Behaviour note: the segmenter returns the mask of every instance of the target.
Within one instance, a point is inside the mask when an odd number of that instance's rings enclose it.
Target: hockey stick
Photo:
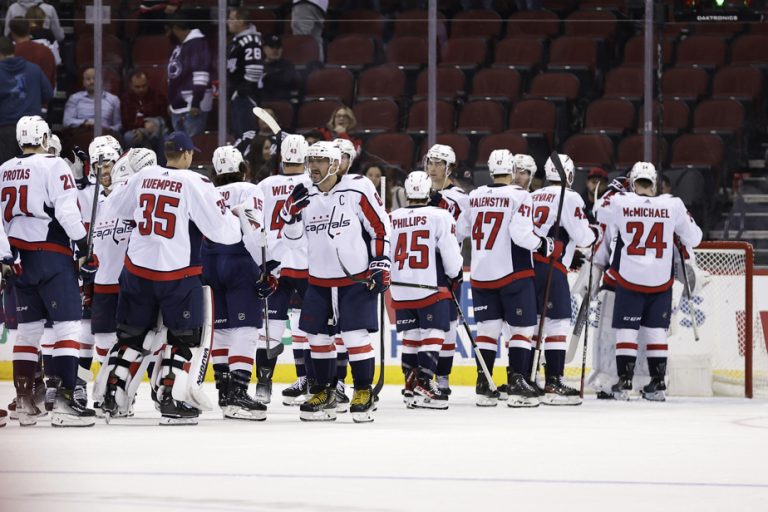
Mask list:
[[[541,350],[541,346],[543,341],[543,332],[551,285],[554,267],[554,259],[551,255],[548,268],[538,329],[538,336],[536,346],[534,347],[532,372],[530,378],[534,382],[539,370]],[[557,152],[553,151],[550,158],[555,166],[557,172],[560,179],[560,195],[557,213],[552,231],[557,238],[559,229],[567,184],[565,172],[564,168]]]
[[[258,107],[253,107],[252,111],[255,116],[263,121],[270,129],[274,133],[272,134],[276,135],[281,132],[281,127],[277,122],[267,111],[262,108]]]
[[[451,289],[451,296],[460,319],[467,335],[471,343],[474,353],[483,373],[485,376],[491,390],[495,392],[498,389],[492,379],[492,375],[486,364],[482,354],[471,333],[470,328],[464,316],[457,298],[454,291]]]
[[[379,345],[380,357],[380,372],[376,384],[373,389],[374,396],[377,397],[381,391],[384,384],[385,362],[385,336],[384,332],[385,306],[385,294],[383,291],[379,296],[379,316],[380,320],[379,333],[380,341]],[[385,206],[386,186],[386,177],[381,175],[380,182],[380,198]]]
[[[94,193],[89,227],[86,240],[87,246],[87,257],[89,260],[93,253],[93,235],[95,227],[97,213],[100,181],[103,163],[103,155],[99,155],[96,172],[96,180],[94,188]]]
[[[587,321],[590,299],[584,298],[581,303],[569,343],[565,360],[566,364],[570,364],[574,360],[580,339]]]
[[[695,341],[699,342],[700,338],[698,328],[698,323],[696,318],[696,314],[693,302],[693,298],[687,273],[686,264],[685,266],[684,249],[682,244],[679,240],[675,242],[681,259],[681,264],[685,294],[687,296],[692,327]]]
[[[584,398],[585,378],[585,369],[587,353],[589,328],[588,324],[584,330],[584,343],[582,353],[582,358],[580,382],[580,398]],[[594,252],[594,245],[593,245],[590,256],[588,277],[587,292],[584,302],[586,305],[586,312],[584,318],[584,324],[587,324],[589,313],[589,305],[591,301],[593,264]]]
[[[270,345],[271,338],[269,332],[269,317],[268,296],[263,299],[264,303],[264,315],[263,320],[266,343],[266,350],[267,358],[271,360],[277,358],[284,350],[284,346],[281,340],[277,340],[278,344],[271,348]],[[262,228],[262,242],[261,246],[262,262],[262,269],[263,279],[268,279],[269,275],[267,264],[267,241],[266,230]]]
[[[410,283],[396,281],[392,281],[390,286],[395,286],[409,288],[423,289],[433,291],[438,291],[439,287],[435,286]]]

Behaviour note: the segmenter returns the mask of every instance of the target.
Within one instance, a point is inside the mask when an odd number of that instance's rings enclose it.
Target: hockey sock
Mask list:
[[[617,365],[617,369],[619,377],[623,379],[627,379],[631,380],[634,375],[634,370],[636,362],[636,356],[618,355],[616,357]]]
[[[80,325],[79,321],[62,321],[53,323],[53,332],[56,340],[54,344],[52,354],[53,371],[54,375],[61,378],[61,384],[64,389],[74,389],[76,383],[78,363],[80,348],[80,343],[74,340],[78,338],[80,331]]]
[[[418,330],[403,331],[401,363],[403,374],[406,375],[412,370],[419,366],[418,355],[421,343]]]
[[[451,372],[453,365],[454,356],[456,348],[456,343],[458,323],[459,322],[456,320],[451,321],[449,331],[447,332],[445,340],[440,351],[439,356],[436,375],[440,376],[449,376]]]
[[[668,352],[667,335],[666,330],[661,328],[652,328],[641,326],[638,332],[638,342],[645,345],[649,371],[652,378],[663,379],[666,372],[667,356]]]
[[[304,361],[306,373],[307,378],[311,380],[316,380],[316,373],[314,369],[314,362],[311,355],[311,349],[304,349]]]
[[[437,370],[437,366],[439,357],[439,353],[445,340],[446,332],[438,329],[420,329],[421,342],[418,351],[418,362],[422,375],[426,375],[430,379],[434,376]]]
[[[53,367],[52,354],[43,354],[42,358],[43,360],[43,371],[46,378],[53,377]]]
[[[508,359],[509,357],[508,367],[513,373],[522,374],[527,378],[530,374],[531,358],[531,342],[529,336],[518,332],[511,335],[508,344]]]
[[[418,354],[418,364],[421,373],[431,379],[434,376],[437,369],[438,357],[438,350],[433,350],[435,351],[420,350]]]
[[[337,337],[335,340],[336,348],[336,376],[339,382],[344,382],[348,373],[349,355],[346,347],[341,338]]]
[[[638,330],[632,329],[616,329],[616,354],[617,372],[620,378],[631,380],[634,375],[638,346],[638,340],[639,334]]]
[[[14,358],[12,366],[13,370],[14,382],[17,383],[19,377],[23,377],[27,379],[32,383],[35,379],[35,372],[37,367],[37,363],[32,361],[15,359],[17,356],[16,347],[14,347]],[[17,390],[18,392],[18,385]]]
[[[84,357],[81,355],[79,358],[79,366],[84,369],[90,371],[93,361],[93,357]],[[82,350],[81,349],[81,354],[82,354]],[[91,353],[92,355],[92,351],[91,349]]]
[[[235,370],[231,372],[232,382],[238,386],[243,388],[247,388],[249,386],[251,378],[251,372],[242,370]]]
[[[353,378],[354,386],[356,389],[370,387],[372,383],[375,366],[375,360],[371,358],[355,361],[350,361],[351,370]]]
[[[545,350],[546,365],[545,366],[545,378],[563,376],[564,371],[565,357],[566,351],[558,349],[549,349],[549,348]]]
[[[666,373],[667,359],[666,357],[648,357],[649,372],[652,378],[659,379],[663,379]]]
[[[305,336],[293,335],[292,340],[293,354],[297,377],[301,378],[307,375],[306,363],[305,358],[306,346],[308,346],[307,339]]]
[[[336,349],[334,341],[331,336],[324,334],[309,334],[308,338],[311,350],[312,358],[312,363],[316,384],[320,387],[325,387],[330,385],[336,381]]]

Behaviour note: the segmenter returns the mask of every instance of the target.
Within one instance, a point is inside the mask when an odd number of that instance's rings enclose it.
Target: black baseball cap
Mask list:
[[[272,34],[265,37],[263,41],[263,45],[275,48],[279,48],[283,45],[279,35]]]

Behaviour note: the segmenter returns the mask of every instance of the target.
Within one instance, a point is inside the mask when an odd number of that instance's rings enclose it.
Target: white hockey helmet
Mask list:
[[[156,154],[153,150],[145,148],[131,148],[125,156],[128,158],[128,162],[133,171],[134,172],[138,172],[145,167],[152,165],[157,165],[157,159]],[[113,178],[114,176],[114,170],[113,172]]]
[[[241,152],[235,147],[231,145],[217,147],[214,152],[212,162],[217,175],[236,173],[240,171],[240,164],[244,161]]]
[[[515,165],[512,153],[506,149],[496,149],[491,152],[488,159],[488,165],[491,176],[496,176],[513,174],[515,171]]]
[[[48,148],[49,153],[57,157],[61,156],[60,155],[62,150],[62,146],[60,138],[56,134],[51,134],[49,139]]]
[[[428,160],[432,159],[441,160],[445,162],[447,166],[456,164],[456,156],[454,151],[449,145],[435,144],[426,152],[424,163],[425,167]]]
[[[427,173],[423,171],[412,171],[407,177],[404,185],[406,198],[413,200],[428,199],[430,196],[432,184],[431,179]]]
[[[530,173],[529,174],[527,185],[523,188],[530,189],[531,184],[535,174],[537,170],[536,162],[531,155],[521,153],[513,156],[515,164],[516,173],[523,171]]]
[[[333,142],[323,141],[319,141],[310,146],[307,151],[307,158],[327,158],[332,164],[334,161],[339,162],[341,158],[341,151]]]
[[[649,162],[643,162],[641,161],[634,164],[629,174],[629,178],[631,190],[635,191],[635,182],[641,179],[645,179],[650,181],[652,185],[652,189],[654,194],[656,193],[657,179],[657,172],[654,165]]]
[[[23,116],[18,121],[16,127],[16,136],[17,142],[20,147],[27,145],[32,146],[39,146],[48,151],[50,140],[50,128],[46,121],[39,116]]]
[[[571,158],[565,154],[559,154],[559,157],[564,169],[566,178],[566,182],[569,187],[572,185],[575,173],[575,167]],[[546,179],[550,182],[560,182],[560,178],[556,168],[550,156],[545,163],[545,171]]]
[[[113,136],[106,135],[108,136],[99,136],[94,139],[89,146],[88,150],[90,162],[92,166],[98,163],[99,157],[103,157],[103,161],[108,162],[115,162],[120,158],[119,145],[115,146],[116,141]]]
[[[283,163],[296,164],[304,164],[309,146],[304,136],[296,134],[288,134],[281,143],[281,159]]]
[[[354,144],[350,140],[341,138],[333,139],[333,143],[339,148],[341,155],[347,155],[349,158],[349,167],[351,167],[357,155]]]

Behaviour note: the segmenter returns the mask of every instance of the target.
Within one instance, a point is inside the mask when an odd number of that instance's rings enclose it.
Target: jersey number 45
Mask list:
[[[424,269],[429,267],[429,246],[422,242],[430,237],[429,231],[423,230],[418,230],[410,233],[400,233],[396,242],[394,259],[398,266],[398,270],[402,270],[407,262],[410,269]]]

